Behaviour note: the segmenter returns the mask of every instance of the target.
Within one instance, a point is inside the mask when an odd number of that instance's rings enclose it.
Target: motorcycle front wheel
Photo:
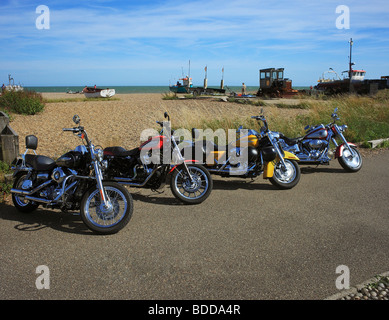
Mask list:
[[[171,178],[171,189],[174,196],[181,201],[186,204],[198,204],[202,202],[207,199],[213,187],[213,182],[211,177],[207,169],[201,165],[193,164],[186,164],[191,177],[190,178],[184,165],[178,166],[174,171]]]
[[[346,171],[351,172],[356,172],[360,170],[362,166],[362,157],[358,150],[354,147],[352,145],[351,147],[354,154],[353,156],[350,151],[346,148],[344,148],[342,155],[342,156],[338,158],[338,160],[340,164]]]
[[[290,189],[297,185],[300,179],[301,173],[300,168],[297,162],[293,160],[288,159],[284,159],[286,166],[286,170],[282,167],[282,163],[280,162],[277,163],[274,169],[273,177],[269,181],[275,186],[280,189]]]
[[[133,199],[129,192],[122,186],[113,182],[103,182],[103,188],[104,188],[110,204],[107,208],[102,201],[99,189],[94,186],[85,193],[81,202],[81,208],[80,212],[82,220],[88,228],[96,233],[103,234],[112,234],[116,233],[125,227],[131,219],[133,211]]]

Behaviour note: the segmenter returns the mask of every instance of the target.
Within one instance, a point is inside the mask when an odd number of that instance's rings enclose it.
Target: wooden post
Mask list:
[[[0,112],[0,160],[9,164],[10,164],[16,159],[19,154],[19,138],[17,134],[9,125],[9,118],[4,112]]]

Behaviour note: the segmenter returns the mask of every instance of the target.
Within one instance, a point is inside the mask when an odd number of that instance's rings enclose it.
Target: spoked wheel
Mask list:
[[[84,196],[81,203],[81,218],[88,228],[97,233],[104,234],[111,234],[116,233],[126,226],[132,217],[133,207],[133,201],[132,197],[124,187],[116,183],[108,182],[103,182],[103,186],[106,192],[109,202],[109,206],[105,207],[101,199],[100,191],[95,186],[87,191]]]
[[[174,196],[186,204],[198,204],[204,201],[208,197],[211,192],[213,186],[213,182],[211,177],[208,171],[203,166],[194,164],[187,164],[187,167],[190,174],[190,178],[184,165],[177,167],[173,173],[171,179],[171,189]]]
[[[362,166],[362,157],[358,150],[355,147],[351,146],[353,153],[353,154],[345,147],[343,151],[342,156],[338,158],[338,160],[340,164],[346,171],[351,172],[356,172],[360,170]]]
[[[283,159],[286,165],[286,169],[283,168],[281,162],[277,163],[274,169],[273,177],[269,179],[272,184],[280,189],[290,189],[294,187],[299,182],[301,174],[300,168],[297,162],[293,160],[287,159]]]

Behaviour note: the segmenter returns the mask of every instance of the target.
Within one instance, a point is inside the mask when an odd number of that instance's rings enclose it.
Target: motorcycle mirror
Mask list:
[[[338,110],[337,106],[334,110],[334,112],[335,114]]]
[[[79,124],[80,122],[80,117],[78,115],[74,115],[73,117],[73,121],[75,124]]]
[[[304,130],[308,130],[310,127],[310,125],[307,125],[304,129]]]
[[[164,118],[168,118],[169,122],[170,120],[170,118],[167,112],[164,113]]]

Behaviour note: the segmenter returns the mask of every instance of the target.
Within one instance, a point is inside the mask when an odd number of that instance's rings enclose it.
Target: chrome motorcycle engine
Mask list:
[[[322,154],[325,148],[327,147],[329,143],[325,140],[315,139],[310,139],[306,141],[304,141],[303,146],[304,144],[304,149],[308,151],[309,155],[309,158],[314,159],[318,159]]]
[[[58,184],[62,182],[66,176],[66,175],[62,169],[63,168],[58,167],[54,169],[51,175],[52,180],[56,181]]]
[[[307,149],[322,149],[323,147],[328,145],[328,142],[324,140],[314,139],[305,141],[304,144],[305,146],[309,148]]]

